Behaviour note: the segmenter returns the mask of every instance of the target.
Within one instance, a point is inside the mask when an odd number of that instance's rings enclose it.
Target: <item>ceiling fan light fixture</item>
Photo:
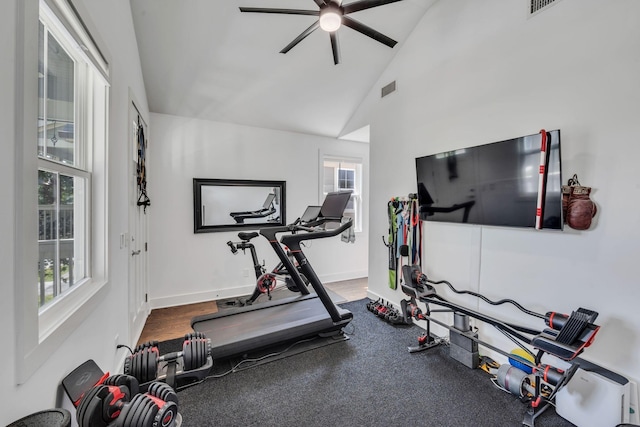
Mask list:
[[[319,23],[321,29],[327,32],[333,32],[337,31],[340,27],[342,23],[342,15],[338,9],[333,7],[328,7],[323,9],[320,13]]]
[[[397,2],[403,0],[354,0],[342,7],[343,0],[312,0],[320,10],[249,7],[240,7],[240,12],[246,12],[314,16],[319,18],[279,52],[285,54],[319,28],[324,31],[329,33],[334,64],[340,64],[340,52],[337,32],[343,24],[347,27],[391,48],[395,46],[398,42],[368,26],[348,17],[349,14]]]

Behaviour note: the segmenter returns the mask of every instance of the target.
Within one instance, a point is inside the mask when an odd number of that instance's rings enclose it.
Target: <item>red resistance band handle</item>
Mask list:
[[[546,187],[547,165],[547,132],[543,128],[540,132],[541,138],[539,177],[538,194],[536,210],[536,216],[535,229],[542,229],[542,219],[544,207],[544,200]]]

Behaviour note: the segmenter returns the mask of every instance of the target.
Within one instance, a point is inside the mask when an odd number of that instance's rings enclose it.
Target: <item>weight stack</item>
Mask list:
[[[472,339],[479,336],[472,332],[468,320],[468,316],[454,313],[454,323],[453,328],[456,330],[450,330],[450,357],[458,361],[469,368],[476,369],[479,365],[478,343]]]

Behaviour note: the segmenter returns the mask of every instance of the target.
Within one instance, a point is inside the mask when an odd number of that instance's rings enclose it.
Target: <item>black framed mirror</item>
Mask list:
[[[211,179],[193,178],[194,202],[194,233],[240,230],[245,229],[257,229],[269,226],[281,226],[286,224],[286,185],[285,181]]]

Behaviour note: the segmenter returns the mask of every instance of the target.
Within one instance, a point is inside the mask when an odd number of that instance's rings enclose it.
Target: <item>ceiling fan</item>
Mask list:
[[[310,26],[279,52],[285,54],[318,28],[320,28],[329,33],[334,61],[336,65],[340,63],[340,56],[337,30],[344,25],[392,48],[398,43],[389,37],[351,18],[346,15],[356,12],[400,1],[403,0],[362,0],[353,2],[342,6],[342,0],[313,0],[320,10],[310,10],[254,7],[240,7],[241,12],[269,13],[278,14],[303,15],[319,16],[319,19]]]

